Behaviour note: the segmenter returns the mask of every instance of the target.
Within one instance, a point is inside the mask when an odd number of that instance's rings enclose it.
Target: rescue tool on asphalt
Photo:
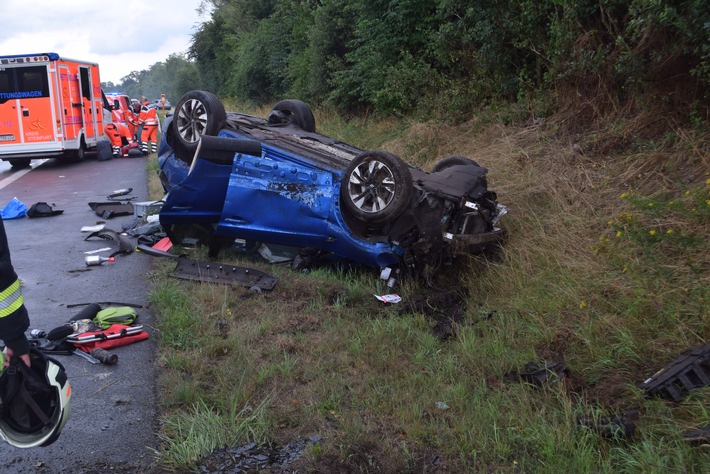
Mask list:
[[[315,118],[308,105],[298,100],[284,100],[277,103],[266,119],[238,113],[226,113],[223,105],[213,93],[192,90],[184,95],[163,125],[164,132],[158,153],[162,184],[167,193],[160,214],[160,222],[173,243],[180,244],[185,238],[208,245],[214,257],[220,249],[238,242],[246,251],[256,249],[263,244],[286,246],[300,250],[298,261],[302,266],[321,261],[341,260],[381,269],[396,268],[415,273],[435,271],[458,255],[480,252],[497,243],[504,236],[498,220],[506,213],[506,208],[497,203],[496,193],[488,189],[485,168],[468,158],[452,156],[439,161],[430,173],[410,166],[392,153],[360,149],[316,132]]]

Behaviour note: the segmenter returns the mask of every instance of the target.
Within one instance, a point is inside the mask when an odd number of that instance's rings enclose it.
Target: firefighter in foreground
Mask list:
[[[24,304],[24,299],[20,286],[20,282],[13,268],[3,222],[0,217],[0,336],[6,347],[5,355],[9,359],[14,355],[18,356],[26,365],[30,366],[29,349],[29,343],[25,333],[29,326],[29,316]],[[7,366],[9,362],[5,361],[3,365]]]
[[[149,106],[149,101],[145,96],[140,98],[141,109],[138,123],[143,126],[140,141],[141,151],[145,154],[157,152],[157,131],[159,122],[156,110]],[[148,143],[150,140],[150,151]]]
[[[13,268],[3,222],[0,217],[0,337],[5,345],[0,376],[0,438],[13,446],[20,448],[29,448],[49,445],[57,440],[69,416],[70,411],[71,389],[63,366],[55,360],[46,356],[39,350],[31,348],[25,333],[29,326],[29,317],[25,306],[19,279]]]

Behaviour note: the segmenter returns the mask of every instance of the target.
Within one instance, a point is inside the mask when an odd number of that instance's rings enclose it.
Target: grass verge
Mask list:
[[[444,289],[462,286],[468,290],[466,313],[453,338],[443,343],[432,334],[435,321],[427,315],[380,304],[371,294],[389,292],[371,271],[324,267],[304,275],[227,251],[219,260],[256,268],[280,278],[275,291],[259,294],[241,288],[180,281],[170,278],[171,263],[157,262],[151,299],[158,315],[164,443],[158,457],[164,467],[178,471],[198,470],[200,458],[217,448],[267,440],[283,443],[317,433],[323,440],[291,468],[311,472],[508,472],[701,472],[710,460],[709,451],[682,442],[683,431],[710,424],[708,388],[696,390],[680,404],[644,399],[637,385],[684,350],[708,340],[710,200],[708,137],[698,132],[675,131],[680,139],[612,155],[581,152],[589,143],[572,147],[572,137],[559,134],[553,120],[544,127],[504,127],[475,120],[458,127],[438,123],[346,122],[326,113],[318,116],[319,129],[363,147],[388,149],[426,170],[445,155],[466,155],[490,169],[489,185],[512,210],[505,222],[510,238],[496,259],[463,259],[437,284]],[[633,409],[639,412],[636,433],[629,439],[609,439],[577,426],[577,417],[609,415]],[[511,380],[510,375],[530,361],[564,361],[571,373],[563,382],[540,388]],[[406,281],[397,291],[406,301],[434,290]]]

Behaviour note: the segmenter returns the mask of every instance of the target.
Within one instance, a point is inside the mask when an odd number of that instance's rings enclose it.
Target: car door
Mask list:
[[[310,166],[306,163],[289,162],[238,154],[234,161],[221,218],[216,233],[248,239],[299,246],[320,245],[328,239],[328,222],[334,197],[332,173]],[[264,155],[270,155],[267,147]]]

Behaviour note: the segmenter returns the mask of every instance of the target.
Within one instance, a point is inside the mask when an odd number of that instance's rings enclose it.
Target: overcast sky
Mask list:
[[[117,83],[130,72],[148,69],[154,63],[165,60],[170,54],[186,52],[196,27],[209,17],[200,17],[196,11],[202,0],[117,0],[110,2],[103,0],[0,0],[0,55],[27,54],[54,52],[66,58],[78,59],[99,63],[101,81]]]

